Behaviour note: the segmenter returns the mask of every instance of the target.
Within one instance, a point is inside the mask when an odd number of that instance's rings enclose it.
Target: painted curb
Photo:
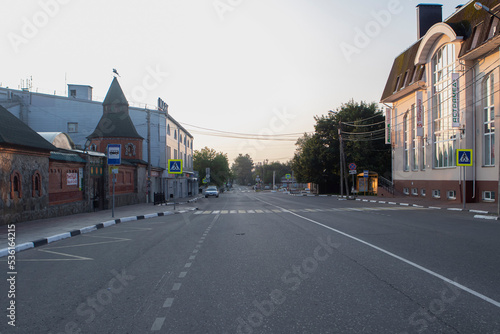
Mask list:
[[[115,220],[107,221],[93,225],[69,232],[59,234],[45,238],[39,239],[31,242],[27,242],[22,244],[16,245],[15,250],[16,254],[17,253],[24,250],[33,248],[45,245],[54,242],[75,236],[82,234],[89,233],[96,230],[114,225],[120,223],[158,217],[184,213],[197,210],[197,208],[188,208],[183,210],[169,211],[156,213],[129,217],[120,218]],[[0,249],[0,258],[4,257],[9,255],[9,248]]]

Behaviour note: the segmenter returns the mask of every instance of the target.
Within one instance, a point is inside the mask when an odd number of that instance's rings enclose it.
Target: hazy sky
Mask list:
[[[394,58],[416,41],[416,6],[420,1],[396,0],[365,0],[351,1],[329,0],[174,0],[139,1],[47,0],[35,1],[3,0],[0,15],[1,38],[0,85],[19,89],[22,80],[32,77],[33,91],[65,95],[65,83],[85,84],[93,87],[94,100],[102,101],[112,80],[112,69],[116,68],[121,76],[119,81],[130,103],[155,106],[158,96],[167,102],[171,115],[184,125],[195,138],[195,150],[206,146],[228,154],[231,163],[238,153],[249,153],[255,161],[285,161],[293,157],[297,134],[313,131],[314,115],[322,115],[350,100],[373,102],[379,101]],[[443,0],[443,19],[452,14],[459,2]],[[237,139],[226,132],[247,134],[249,139]],[[255,140],[260,134],[281,140],[271,141]],[[207,132],[221,134],[226,137],[208,136]],[[220,131],[216,132],[196,128],[190,125]]]

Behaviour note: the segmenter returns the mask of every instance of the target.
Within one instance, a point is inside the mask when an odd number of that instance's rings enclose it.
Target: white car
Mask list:
[[[219,192],[216,186],[208,186],[205,191],[205,198],[208,198],[210,196],[215,196],[217,199],[219,196]]]

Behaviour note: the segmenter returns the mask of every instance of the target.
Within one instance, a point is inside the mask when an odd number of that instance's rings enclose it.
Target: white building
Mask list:
[[[492,10],[489,12],[472,1],[463,6],[459,6],[451,16],[442,21],[441,5],[423,4],[417,6],[417,41],[395,59],[381,99],[388,107],[388,119],[391,124],[391,143],[393,150],[393,181],[396,190],[409,196],[425,197],[448,201],[462,201],[463,169],[457,162],[457,150],[472,150],[472,167],[465,167],[467,202],[496,202],[499,183],[499,170],[494,151],[500,146],[494,129],[499,127],[498,111],[500,106],[499,82],[500,38],[499,1],[488,0],[481,2]]]
[[[101,101],[92,101],[92,86],[68,84],[68,97],[38,93],[25,89],[19,90],[0,87],[0,104],[34,130],[38,132],[63,132],[69,134],[77,149],[84,149],[87,142],[87,138],[95,129],[102,115],[103,106]],[[168,199],[175,193],[177,198],[196,194],[198,187],[193,171],[193,136],[170,115],[167,116],[166,112],[158,109],[141,108],[130,106],[129,113],[132,121],[139,134],[144,138],[148,139],[148,123],[147,116],[150,115],[150,142],[152,174],[151,192],[165,192]],[[168,173],[168,159],[182,159],[184,174],[178,176]],[[143,154],[143,160],[148,160],[148,142],[144,140],[142,149]]]

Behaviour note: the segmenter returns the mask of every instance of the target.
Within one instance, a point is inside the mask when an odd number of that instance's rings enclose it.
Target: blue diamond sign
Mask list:
[[[183,172],[182,160],[180,159],[169,159],[168,162],[168,172],[171,174],[182,174]]]
[[[473,161],[472,160],[473,155],[473,150],[471,149],[457,149],[456,152],[456,162],[457,166],[472,166]]]

